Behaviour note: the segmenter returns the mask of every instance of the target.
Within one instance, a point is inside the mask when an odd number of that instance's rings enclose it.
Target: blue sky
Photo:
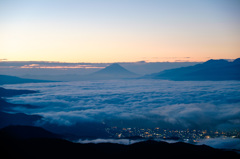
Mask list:
[[[0,37],[0,58],[5,59],[19,61],[27,61],[31,60],[40,61],[85,62],[131,62],[144,60],[147,61],[165,61],[164,57],[178,57],[180,61],[184,57],[191,57],[191,61],[204,61],[210,58],[235,58],[239,57],[240,36],[240,1],[235,0],[145,0],[69,0],[9,0],[0,0],[0,20],[2,24],[0,27],[0,32],[3,36]]]

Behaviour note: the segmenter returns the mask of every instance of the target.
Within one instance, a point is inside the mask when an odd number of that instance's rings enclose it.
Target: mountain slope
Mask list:
[[[20,158],[28,159],[33,158],[38,159],[46,158],[44,159],[61,158],[59,159],[66,158],[70,159],[77,158],[112,158],[125,158],[129,159],[136,158],[166,158],[170,159],[175,158],[200,159],[204,158],[208,159],[215,158],[230,158],[235,159],[239,158],[239,154],[234,152],[218,150],[204,145],[193,145],[181,142],[172,144],[164,142],[148,141],[141,142],[129,145],[124,145],[107,143],[95,144],[88,144],[72,143],[72,142],[57,138],[56,135],[41,128],[33,127],[18,126],[16,127],[12,127],[4,128],[0,130],[0,157],[7,159],[10,158]]]
[[[44,129],[40,127],[30,126],[22,126],[16,125],[14,126],[9,126],[5,127],[0,130],[0,134],[5,135],[8,137],[12,138],[21,139],[41,138],[60,138],[60,135],[55,134]]]
[[[21,107],[34,108],[36,107],[28,104],[13,104],[6,102],[4,98],[13,96],[25,94],[35,93],[38,91],[28,90],[19,90],[7,89],[0,87],[0,128],[2,128],[11,125],[35,125],[33,124],[42,118],[42,117],[38,115],[29,115],[22,113],[11,113],[1,112],[4,111],[8,111],[13,112],[12,108],[17,107]]]
[[[7,89],[0,87],[0,97],[11,97],[12,96],[26,94],[37,93],[37,91],[29,90],[21,90]]]
[[[52,81],[41,80],[29,79],[21,78],[14,76],[4,75],[0,75],[0,85],[7,84],[14,84],[29,83],[37,83],[46,82],[50,82]]]
[[[138,75],[134,73],[129,71],[118,64],[116,63],[115,63],[111,65],[106,67],[107,68],[102,69],[87,76],[86,77],[86,78],[93,79],[105,79],[103,80],[112,79],[116,79],[133,78],[138,77]]]
[[[38,115],[29,115],[22,113],[17,113],[13,114],[2,112],[0,110],[0,128],[1,128],[11,125],[27,125],[31,126],[35,124],[38,121],[42,119],[42,117]]]
[[[193,66],[179,68],[167,70],[157,73],[144,76],[144,78],[160,79],[173,80],[214,80],[212,81],[219,80],[240,80],[240,59],[237,59],[232,62],[229,62],[225,60],[210,60],[202,64],[198,64]]]
[[[129,71],[118,64],[116,63],[115,63],[111,65],[106,67],[106,68],[100,70],[92,74],[99,75],[106,74],[106,75],[110,74],[108,75],[120,75],[118,74],[123,75],[136,75],[136,74]]]

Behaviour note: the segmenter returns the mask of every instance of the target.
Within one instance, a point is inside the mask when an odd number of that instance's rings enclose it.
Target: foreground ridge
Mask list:
[[[34,158],[38,159],[43,158],[69,158],[67,159],[83,158],[85,155],[88,158],[104,157],[105,158],[143,158],[144,156],[148,158],[175,158],[179,157],[190,158],[216,158],[220,157],[225,158],[239,158],[239,154],[233,152],[216,149],[210,147],[205,145],[193,145],[181,142],[170,144],[171,143],[153,141],[151,140],[141,142],[129,145],[124,145],[107,143],[93,144],[86,144],[74,143],[60,138],[56,138],[54,134],[42,129],[42,128],[26,126],[11,126],[0,130],[0,149],[1,159],[3,156],[8,159],[21,158],[27,159]],[[21,136],[14,134],[15,129],[23,129],[20,131],[25,133],[26,129],[28,134],[32,134],[31,137],[25,138]],[[45,136],[41,136],[41,134],[35,133],[39,131],[38,130],[45,133]]]

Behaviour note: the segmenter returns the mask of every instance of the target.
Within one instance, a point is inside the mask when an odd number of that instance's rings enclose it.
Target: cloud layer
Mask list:
[[[46,121],[54,123],[69,125],[84,121],[89,121],[104,122],[110,125],[128,126],[151,127],[157,126],[161,127],[174,128],[229,128],[240,127],[240,81],[177,81],[149,80],[115,80],[113,81],[90,81],[72,82],[52,83],[34,84],[6,85],[5,88],[40,90],[40,93],[20,96],[9,99],[10,102],[36,105],[36,109],[18,108],[14,108],[18,111],[31,114],[39,114],[44,116]]]

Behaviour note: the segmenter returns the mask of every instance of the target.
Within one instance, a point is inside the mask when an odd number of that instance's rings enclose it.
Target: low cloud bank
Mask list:
[[[240,150],[240,139],[234,138],[213,138],[209,139],[205,139],[201,140],[196,144],[199,145],[207,145],[211,147],[219,149],[236,150]],[[139,142],[145,141],[147,140],[141,139],[137,140],[121,139],[102,139],[98,138],[100,139],[80,139],[74,142],[86,144],[87,143],[96,143],[94,144],[103,143],[114,143],[127,145]],[[162,141],[170,143],[175,143],[179,141],[174,140],[155,140],[158,141]]]
[[[240,127],[240,81],[176,81],[148,80],[114,80],[112,81],[91,81],[73,82],[51,83],[34,84],[6,85],[5,88],[20,89],[26,89],[39,90],[39,93],[10,98],[10,102],[36,105],[36,108],[32,109],[18,107],[14,110],[30,114],[38,114],[44,116],[44,121],[54,123],[61,125],[73,125],[79,122],[87,121],[94,122],[103,122],[107,124],[128,127],[132,126],[139,127],[154,127],[156,126],[164,128],[197,128],[201,129],[210,128],[221,128],[228,129]]]
[[[97,144],[100,143],[115,143],[120,144],[127,145],[143,141],[146,141],[144,140],[137,140],[121,139],[100,139],[86,140],[88,139],[84,140],[80,139],[76,142],[79,143],[84,143],[82,144],[93,143]]]

